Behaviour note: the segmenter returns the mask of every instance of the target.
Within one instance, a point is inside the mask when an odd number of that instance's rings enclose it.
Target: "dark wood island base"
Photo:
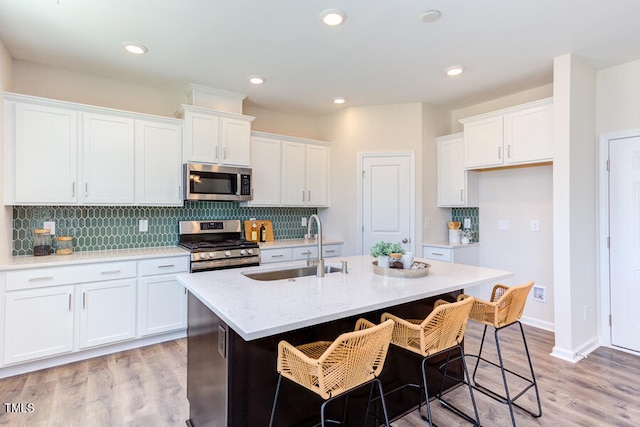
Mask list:
[[[197,298],[189,294],[188,356],[187,395],[190,405],[190,418],[186,424],[195,427],[240,427],[268,425],[278,376],[276,369],[277,347],[280,340],[285,340],[295,345],[320,340],[332,341],[343,332],[352,331],[357,318],[362,317],[378,324],[382,313],[386,311],[405,318],[423,319],[428,315],[437,299],[453,301],[461,291],[457,291],[396,306],[260,339],[246,341],[226,325]],[[288,381],[283,380],[274,425],[279,426],[310,426],[318,423],[321,400],[318,396]],[[380,378],[386,393],[408,383],[419,383],[421,378],[420,365],[421,356],[391,345],[385,365]],[[398,418],[417,407],[418,389],[409,387],[387,395],[386,400],[390,418]],[[348,425],[362,425],[369,389],[365,387],[349,394]],[[436,368],[445,360],[445,355],[430,362],[429,390],[433,394],[440,386],[441,376]],[[329,417],[341,419],[343,409],[339,399],[327,408]],[[459,364],[449,368],[451,373],[462,375]],[[377,425],[373,417],[369,416],[370,425]]]

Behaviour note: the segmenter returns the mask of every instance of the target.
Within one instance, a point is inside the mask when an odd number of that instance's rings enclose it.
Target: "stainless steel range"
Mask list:
[[[179,221],[179,245],[189,250],[191,254],[190,272],[196,272],[259,265],[260,261],[260,253],[258,244],[242,238],[241,220],[205,220],[203,221]]]

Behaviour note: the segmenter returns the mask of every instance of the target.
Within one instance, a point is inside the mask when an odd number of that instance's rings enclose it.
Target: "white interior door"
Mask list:
[[[362,241],[361,252],[365,254],[369,253],[371,246],[380,240],[402,243],[406,251],[414,252],[413,234],[413,185],[412,181],[413,161],[412,156],[408,154],[398,155],[364,155],[361,160],[362,182]]]
[[[637,306],[640,299],[640,137],[614,139],[609,142],[610,173],[609,178],[609,225],[610,247],[609,252],[610,274],[611,329],[611,341],[612,345],[640,352],[640,319]]]

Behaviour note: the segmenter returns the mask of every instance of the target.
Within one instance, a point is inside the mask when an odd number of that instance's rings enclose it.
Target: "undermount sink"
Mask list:
[[[291,268],[279,270],[265,271],[253,273],[241,273],[251,279],[261,281],[269,281],[285,279],[292,279],[300,277],[313,276],[317,273],[317,266],[305,267]],[[325,274],[337,272],[341,271],[340,267],[330,266],[325,266],[324,270]]]

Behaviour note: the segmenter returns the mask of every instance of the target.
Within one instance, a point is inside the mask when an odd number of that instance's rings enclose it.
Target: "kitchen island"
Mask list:
[[[380,276],[373,273],[371,256],[341,257],[326,264],[338,266],[346,260],[349,274],[331,273],[320,279],[314,276],[268,281],[253,280],[243,274],[302,266],[304,262],[295,262],[264,266],[179,275],[178,279],[189,291],[188,397],[190,404],[190,424],[196,427],[207,425],[216,426],[267,425],[277,377],[276,367],[277,345],[282,338],[296,345],[321,339],[332,340],[343,332],[352,330],[356,318],[364,317],[377,323],[383,310],[403,316],[421,318],[428,314],[437,298],[452,300],[463,289],[496,282],[511,276],[509,272],[472,266],[428,260],[431,267],[426,277],[409,279]],[[278,409],[277,425],[306,425],[317,412],[318,404],[311,393],[300,392],[291,384],[284,385]],[[419,364],[404,360],[408,356],[392,346],[381,378],[386,388],[419,378]],[[397,416],[410,409],[416,403],[416,397],[401,396],[397,402],[390,401],[391,411]],[[351,407],[359,406],[357,394],[352,401]]]

